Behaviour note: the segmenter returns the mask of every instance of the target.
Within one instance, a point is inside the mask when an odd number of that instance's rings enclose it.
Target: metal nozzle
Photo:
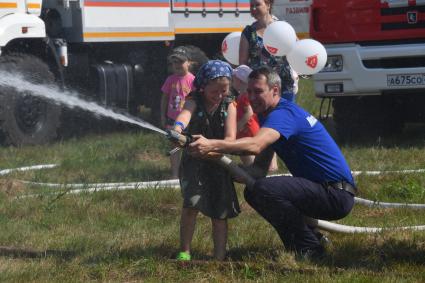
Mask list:
[[[182,134],[177,132],[178,131],[171,130],[167,130],[167,137],[169,140],[178,144],[182,147],[184,147],[191,143],[192,141],[192,137],[189,135]]]

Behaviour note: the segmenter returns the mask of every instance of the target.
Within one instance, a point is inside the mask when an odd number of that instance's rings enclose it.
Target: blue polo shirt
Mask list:
[[[281,136],[272,146],[279,157],[283,160],[291,174],[296,177],[302,177],[309,180],[320,183],[325,182],[331,182],[346,181],[355,186],[355,184],[349,167],[339,148],[321,123],[313,116],[294,103],[283,98],[281,98],[278,104],[272,112],[263,118],[259,115],[261,127],[274,129],[279,132]]]

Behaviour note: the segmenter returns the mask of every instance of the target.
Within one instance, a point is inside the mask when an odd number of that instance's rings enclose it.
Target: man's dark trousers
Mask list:
[[[334,220],[344,218],[351,210],[354,203],[354,196],[350,193],[344,190],[336,189],[313,182],[303,178],[291,177],[269,177],[258,179],[251,189],[245,189],[245,198],[248,203],[276,229],[286,248],[301,253],[309,249],[315,249],[321,246],[319,240],[311,228],[304,221],[304,216],[327,220]]]

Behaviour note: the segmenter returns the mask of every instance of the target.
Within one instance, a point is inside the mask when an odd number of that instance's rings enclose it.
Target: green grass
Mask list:
[[[316,264],[296,261],[293,255],[285,251],[275,231],[243,201],[241,185],[237,188],[243,210],[240,216],[229,221],[229,258],[222,263],[211,260],[212,245],[210,219],[199,216],[193,243],[193,255],[198,261],[185,265],[173,261],[179,242],[179,216],[181,208],[180,190],[168,189],[151,189],[88,193],[56,196],[48,193],[55,189],[24,186],[19,180],[61,183],[133,182],[169,178],[169,163],[165,154],[169,146],[164,138],[157,134],[144,131],[128,133],[109,133],[68,140],[47,146],[15,148],[0,148],[0,169],[58,162],[59,168],[14,173],[0,178],[0,282],[89,282],[93,281],[112,282],[202,282],[246,282],[425,282],[425,232],[393,231],[371,235],[328,234],[332,241],[328,256],[321,262]],[[406,130],[403,136],[377,140],[366,144],[349,144],[341,147],[353,170],[392,170],[425,168],[424,134],[420,127],[412,126]],[[361,175],[355,178],[360,188],[360,196],[376,200],[399,202],[425,203],[425,174],[389,174],[378,176]],[[425,224],[425,210],[368,208],[356,205],[351,214],[337,223],[350,225],[386,227]],[[313,97],[311,81],[303,81],[297,102],[316,115],[319,111],[319,101]],[[41,197],[16,199],[18,195],[41,193]],[[331,129],[331,121],[325,121],[326,125]]]

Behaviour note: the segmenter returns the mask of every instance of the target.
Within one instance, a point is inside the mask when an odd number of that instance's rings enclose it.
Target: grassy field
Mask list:
[[[0,282],[88,282],[92,281],[113,282],[206,282],[249,281],[264,282],[425,282],[425,232],[397,231],[366,235],[327,234],[331,240],[326,258],[318,263],[295,261],[294,254],[286,253],[275,231],[245,203],[242,196],[243,187],[238,185],[242,214],[229,222],[229,256],[223,263],[211,260],[212,241],[210,234],[210,220],[200,215],[193,243],[193,255],[196,260],[188,264],[182,264],[171,260],[177,253],[181,199],[179,190],[161,188],[76,194],[65,194],[67,190],[24,185],[20,180],[69,184],[78,183],[132,182],[165,179],[169,176],[169,166],[166,154],[168,145],[162,136],[143,130],[130,132],[108,133],[72,139],[46,146],[15,148],[0,148],[0,169],[51,163],[59,164],[58,168],[13,173],[0,177]],[[425,168],[425,127],[418,125],[409,125],[401,136],[345,145],[341,147],[353,170],[393,170]],[[425,174],[391,174],[376,176],[361,175],[356,177],[361,196],[369,199],[396,202],[425,203]],[[366,208],[356,204],[351,214],[337,223],[350,225],[387,227],[425,224],[425,210]],[[298,102],[317,116],[319,112],[319,101],[313,97],[311,81],[303,81]],[[327,126],[332,133],[332,121],[325,121]],[[27,194],[39,194],[37,197],[21,198]],[[281,165],[282,173],[287,170]]]

